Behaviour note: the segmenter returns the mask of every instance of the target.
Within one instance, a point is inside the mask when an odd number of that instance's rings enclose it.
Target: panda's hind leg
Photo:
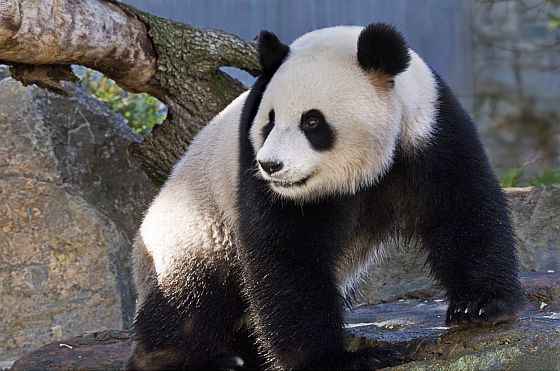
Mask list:
[[[256,368],[261,366],[255,344],[243,324],[247,306],[242,298],[238,277],[235,273],[235,269],[224,260],[214,259],[188,259],[188,265],[175,270],[158,285],[154,285],[141,298],[134,322],[134,338],[133,353],[127,365],[127,369],[227,369]]]

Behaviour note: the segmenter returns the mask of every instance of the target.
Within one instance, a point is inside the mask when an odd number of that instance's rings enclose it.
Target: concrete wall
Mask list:
[[[522,166],[528,175],[537,170],[545,168],[560,168],[560,30],[552,31],[548,28],[549,14],[560,11],[560,6],[553,6],[542,0],[514,0],[498,1],[476,0],[472,20],[474,83],[475,104],[473,113],[482,131],[484,140],[494,165],[500,169],[506,169],[515,166]]]
[[[332,0],[265,0],[168,0],[164,2],[157,0],[125,0],[125,2],[154,14],[199,27],[207,27],[221,29],[238,35],[247,40],[253,40],[260,30],[267,29],[273,31],[287,44],[299,36],[314,29],[339,25],[366,25],[373,22],[388,22],[396,25],[406,37],[411,47],[415,50],[436,70],[445,78],[467,106],[472,105],[471,38],[469,25],[471,9],[471,2],[461,0]]]

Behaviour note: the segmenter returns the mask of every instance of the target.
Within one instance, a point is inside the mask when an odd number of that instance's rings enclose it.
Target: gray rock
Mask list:
[[[389,251],[385,257],[368,271],[367,278],[362,284],[359,291],[360,295],[358,302],[372,304],[388,302],[404,298],[423,298],[444,294],[441,289],[428,274],[425,264],[426,258],[425,253],[412,247],[408,249],[400,248]]]
[[[510,189],[506,191],[508,195],[512,209],[512,214],[515,224],[518,243],[518,252],[521,269],[525,271],[544,271],[551,270],[560,272],[560,185],[551,185],[540,188],[533,187]]]
[[[86,332],[126,326],[131,321],[134,305],[134,294],[131,282],[130,255],[131,239],[140,221],[142,214],[156,191],[142,171],[126,152],[128,143],[142,139],[107,108],[80,90],[71,98],[62,97],[34,87],[25,87],[11,79],[2,79],[0,83],[0,220],[0,318],[0,359],[5,360],[14,359],[41,344]]]
[[[5,65],[1,65],[0,63],[0,80],[7,78],[11,76],[9,69],[9,67]]]
[[[406,362],[389,370],[520,370],[524,369],[559,370],[560,361],[560,273],[532,273],[521,273],[520,280],[528,302],[518,320],[512,323],[489,327],[446,327],[444,323],[447,304],[442,298],[419,300],[402,300],[391,303],[360,307],[348,312],[346,316],[349,348],[355,350],[371,346],[388,347],[399,351]]]
[[[560,272],[553,273],[533,272],[520,273],[520,282],[524,291],[527,300],[540,306],[543,305],[548,305],[552,303],[560,304]]]
[[[74,370],[78,369],[97,370],[122,370],[130,354],[132,344],[131,340],[132,332],[124,330],[108,330],[108,331],[89,333],[61,341],[48,344],[28,354],[14,363],[11,370]]]
[[[447,304],[440,299],[406,300],[357,309],[347,314],[350,349],[355,350],[370,346],[387,346],[399,351],[408,362],[386,370],[470,370],[537,369],[548,370],[557,369],[560,364],[560,308],[556,306],[548,306],[541,312],[537,306],[528,306],[516,322],[491,327],[451,328],[445,327],[444,321]]]

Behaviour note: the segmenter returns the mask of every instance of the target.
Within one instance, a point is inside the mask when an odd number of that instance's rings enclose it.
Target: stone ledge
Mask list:
[[[377,345],[387,346],[400,351],[407,362],[387,370],[427,370],[436,369],[440,370],[517,369],[551,369],[560,364],[560,307],[548,305],[542,310],[535,304],[529,304],[514,323],[488,327],[445,327],[444,321],[447,304],[440,299],[428,300],[403,300],[395,303],[381,304],[371,307],[357,308],[347,315],[350,350],[354,350]]]
[[[346,314],[348,346],[352,351],[368,346],[385,345],[400,351],[408,362],[390,370],[429,369],[524,369],[528,368],[553,369],[560,364],[560,273],[524,273],[520,277],[529,302],[517,322],[491,327],[449,328],[444,325],[446,303],[441,297],[424,300],[401,300],[396,302],[355,308]],[[64,370],[68,369],[113,370],[122,369],[129,355],[131,344],[131,332],[115,330],[88,334],[44,346],[15,362],[11,370],[35,370],[39,369]]]
[[[102,332],[86,334],[63,341],[50,343],[32,352],[15,362],[10,370],[66,370],[77,369],[100,370],[118,370],[123,369],[126,361],[130,354],[132,332],[121,330],[110,330]]]

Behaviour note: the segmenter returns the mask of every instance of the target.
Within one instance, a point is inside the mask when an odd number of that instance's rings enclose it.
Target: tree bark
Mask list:
[[[148,14],[114,0],[0,0],[0,63],[11,65],[12,76],[25,84],[34,83],[63,94],[71,94],[72,88],[61,81],[74,79],[68,65],[80,64],[100,71],[131,92],[147,92],[167,104],[169,111],[167,120],[146,136],[143,142],[132,144],[129,150],[153,181],[160,185],[166,179],[172,166],[184,151],[197,131],[246,88],[219,70],[222,65],[242,68],[252,74],[258,73],[259,68],[253,45],[237,37],[218,30],[199,29]]]
[[[12,63],[32,65],[58,65],[81,64],[100,71],[117,80],[124,87],[132,91],[146,91],[146,86],[155,74],[156,58],[155,53],[147,34],[146,28],[142,22],[130,16],[116,5],[104,1],[92,0],[42,1],[28,0],[0,0],[0,59]]]
[[[172,166],[184,151],[194,135],[209,121],[245,89],[242,84],[219,70],[220,66],[231,66],[246,70],[253,75],[259,72],[259,66],[254,46],[237,37],[218,30],[199,29],[154,16],[126,7],[133,14],[148,26],[150,36],[158,56],[155,81],[166,93],[164,100],[168,105],[169,113],[165,122],[145,137],[142,143],[130,145],[130,152],[139,159],[144,169],[159,184],[165,180]]]

